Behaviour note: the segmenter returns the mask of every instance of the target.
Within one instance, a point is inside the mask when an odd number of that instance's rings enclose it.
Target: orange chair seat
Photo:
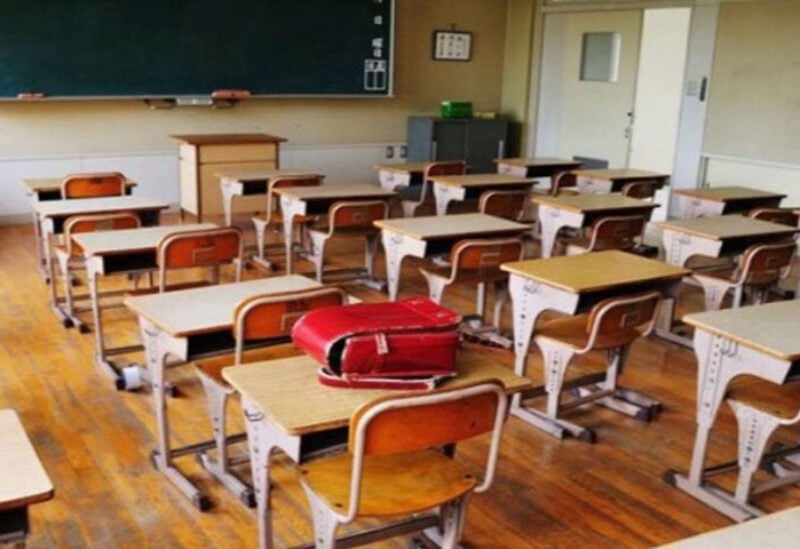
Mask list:
[[[303,353],[291,343],[287,344],[268,346],[245,350],[243,353],[242,363],[245,364],[256,362],[296,356],[300,356]],[[196,368],[201,371],[208,377],[213,379],[223,386],[229,386],[222,376],[222,370],[233,365],[235,361],[234,353],[228,353],[226,354],[207,358],[195,363]]]
[[[365,455],[360,504],[358,515],[362,517],[383,517],[422,512],[466,494],[477,485],[477,479],[466,466],[445,456],[441,452],[431,450],[381,455]],[[337,509],[344,513],[349,508],[352,456],[349,452],[305,463],[295,468],[307,484],[333,509]]]
[[[800,409],[800,382],[793,382],[781,385],[777,385],[766,380],[754,376],[744,375],[733,379],[728,387],[726,398],[737,401],[781,419],[790,419],[795,417]]]
[[[590,335],[587,330],[588,313],[580,315],[554,319],[543,324],[535,333],[536,338],[543,338],[562,343],[574,349],[581,349],[586,346]],[[611,335],[598,334],[593,349],[608,349],[621,346],[639,337],[641,333],[633,327],[629,329],[618,331]]]

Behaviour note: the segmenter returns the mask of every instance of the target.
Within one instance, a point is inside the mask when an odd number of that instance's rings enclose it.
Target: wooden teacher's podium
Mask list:
[[[252,133],[254,134],[216,134],[174,135],[170,137],[179,141],[180,181],[180,199],[181,215],[188,213],[195,215],[200,221],[206,216],[219,215],[223,214],[222,196],[219,177],[215,173],[222,171],[254,169],[278,169],[279,145],[287,139],[266,134]],[[250,199],[246,198],[241,203],[248,211],[264,210],[263,197],[254,197]],[[248,204],[246,200],[253,200],[252,204]]]

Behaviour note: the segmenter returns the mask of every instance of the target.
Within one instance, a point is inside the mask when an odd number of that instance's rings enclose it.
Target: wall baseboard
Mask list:
[[[23,189],[22,180],[30,178],[60,177],[70,173],[100,171],[120,171],[138,183],[136,194],[162,200],[170,204],[179,204],[179,186],[177,149],[165,151],[142,151],[120,154],[101,154],[77,156],[57,155],[46,157],[12,158],[0,159],[0,224],[25,223],[30,221],[30,210],[29,201]],[[400,143],[368,143],[358,144],[285,145],[281,147],[280,164],[282,168],[308,169],[326,175],[326,183],[377,182],[374,164],[382,162],[402,162],[406,159],[399,158]],[[387,159],[387,152],[391,148],[394,158]]]

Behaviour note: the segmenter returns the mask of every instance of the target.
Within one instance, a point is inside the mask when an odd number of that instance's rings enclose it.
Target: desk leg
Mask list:
[[[284,241],[286,257],[286,274],[292,274],[293,268],[293,244],[294,222],[295,216],[303,216],[306,212],[305,202],[296,200],[290,200],[282,195],[280,200],[283,217],[283,221],[282,226],[284,234]]]
[[[187,354],[187,341],[171,339],[155,325],[140,316],[140,327],[145,348],[145,353],[152,391],[157,433],[157,449],[151,453],[151,460],[155,468],[162,473],[186,495],[199,510],[206,510],[210,508],[210,500],[200,491],[174,466],[173,458],[179,454],[171,448],[167,404],[164,383],[164,373],[167,356],[173,355],[185,361]],[[213,445],[207,444],[202,447],[182,449],[181,454],[195,452]]]
[[[388,291],[390,300],[396,300],[399,289],[399,282],[401,273],[402,261],[408,255],[416,256],[421,258],[425,256],[426,245],[425,241],[409,238],[401,234],[388,231],[383,228],[381,236],[386,258],[386,271]]]
[[[433,183],[433,191],[436,207],[436,215],[446,215],[448,208],[450,202],[454,200],[464,200],[466,195],[465,189],[463,188],[450,187],[436,183]]]
[[[45,280],[46,284],[50,282],[49,276],[49,272],[46,267],[45,255],[47,251],[46,243],[42,234],[37,213],[33,210],[32,215],[35,239],[35,243],[37,263],[37,268]],[[37,202],[37,199],[32,199],[32,203]]]
[[[300,450],[301,442],[299,436],[286,435],[272,425],[264,415],[250,400],[243,396],[242,403],[247,432],[253,482],[253,486],[256,498],[258,519],[259,549],[271,549],[273,545],[272,517],[271,512],[270,461],[273,450],[280,449],[291,459],[296,463],[300,461]]]
[[[221,185],[222,201],[225,222],[226,226],[231,226],[232,222],[232,205],[234,193],[233,192],[231,182],[225,179],[222,179],[220,185]]]
[[[71,327],[73,324],[69,317],[60,306],[62,299],[58,296],[56,271],[54,263],[53,252],[51,245],[51,239],[55,237],[53,223],[51,219],[41,221],[40,230],[46,246],[46,251],[44,256],[46,269],[49,277],[49,281],[51,305],[53,312],[64,327]]]
[[[540,226],[541,238],[541,258],[548,258],[552,257],[554,250],[556,237],[561,228],[569,226],[569,223],[565,220],[558,209],[548,207],[540,203],[539,208],[538,218]]]

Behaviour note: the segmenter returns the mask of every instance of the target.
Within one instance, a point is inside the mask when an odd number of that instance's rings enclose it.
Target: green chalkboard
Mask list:
[[[393,10],[392,0],[0,0],[0,98],[11,98],[25,92],[42,92],[48,97],[169,97],[185,95],[208,95],[218,89],[245,89],[256,95],[391,95]]]

